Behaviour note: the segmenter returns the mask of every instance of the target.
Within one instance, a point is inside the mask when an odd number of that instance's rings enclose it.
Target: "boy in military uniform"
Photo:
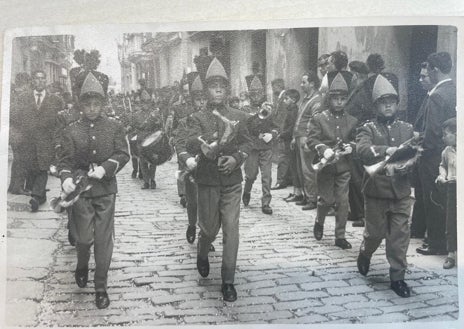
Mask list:
[[[270,206],[271,199],[272,167],[272,151],[273,143],[278,135],[278,127],[274,122],[272,113],[273,111],[272,104],[267,102],[263,103],[262,102],[257,112],[252,114],[247,121],[247,128],[253,141],[252,149],[244,165],[245,177],[244,189],[242,199],[245,206],[249,204],[251,195],[251,191],[253,184],[257,177],[259,171],[261,172],[262,192],[261,205],[263,214],[272,214],[272,209]],[[250,86],[249,85],[250,94],[254,95],[255,92],[264,95],[264,88],[258,76],[254,76],[253,79],[248,79]],[[254,104],[260,104],[257,100]]]
[[[174,142],[179,164],[180,172],[184,175],[181,178],[185,184],[185,193],[188,222],[188,227],[186,233],[186,238],[189,244],[194,243],[196,237],[197,211],[197,186],[193,178],[193,172],[191,172],[186,164],[186,160],[194,156],[187,152],[186,147],[186,140],[188,133],[188,120],[190,115],[189,115],[179,119],[175,133]],[[194,111],[206,111],[207,96],[204,90],[202,81],[198,72],[192,72],[187,75],[189,85],[190,95],[192,100]]]
[[[155,179],[156,169],[156,165],[150,163],[148,159],[145,158],[142,153],[142,142],[151,134],[162,129],[162,120],[158,109],[154,109],[151,97],[146,90],[142,90],[140,94],[140,108],[133,114],[131,126],[136,130],[138,152],[140,155],[139,159],[140,163],[140,169],[142,173],[144,183],[141,188],[144,189],[156,189],[156,183]]]
[[[128,149],[124,129],[118,122],[101,114],[106,97],[108,79],[102,73],[95,75],[95,71],[85,71],[78,78],[80,90],[79,97],[79,107],[83,113],[83,117],[66,128],[63,134],[62,151],[58,164],[64,193],[71,194],[76,188],[74,178],[77,171],[86,172],[92,187],[81,194],[79,199],[72,205],[72,224],[76,233],[77,264],[75,274],[76,283],[80,287],[85,287],[88,280],[88,264],[90,256],[90,248],[94,243],[95,262],[96,266],[94,279],[96,294],[96,307],[105,309],[110,303],[107,292],[107,278],[112,256],[114,236],[114,215],[117,184],[115,175],[129,160]]]
[[[400,297],[410,297],[410,291],[404,279],[407,266],[406,255],[409,244],[409,228],[408,221],[411,211],[411,187],[405,173],[388,170],[382,170],[370,176],[366,171],[363,181],[363,192],[365,203],[365,212],[366,220],[363,240],[357,261],[358,271],[365,276],[369,272],[370,259],[385,237],[386,240],[386,256],[390,266],[391,287]],[[402,143],[413,138],[413,127],[408,123],[398,120],[396,116],[398,107],[399,98],[397,90],[397,79],[395,75],[377,75],[372,92],[372,99],[376,113],[376,120],[366,123],[358,129],[356,150],[362,162],[366,165],[371,165],[379,162],[392,155]]]
[[[246,127],[246,114],[238,110],[232,109],[226,105],[229,81],[224,68],[216,57],[209,66],[206,75],[206,81],[209,100],[205,111],[195,112],[189,119],[189,130],[187,150],[191,155],[199,155],[198,164],[193,156],[186,160],[187,167],[191,170],[196,167],[195,179],[198,187],[198,215],[200,230],[198,242],[197,269],[202,277],[208,277],[209,270],[208,252],[221,227],[223,231],[223,249],[221,274],[222,278],[222,293],[225,301],[236,301],[237,295],[234,285],[235,271],[239,240],[239,223],[242,174],[240,166],[245,160],[250,151],[251,140]]]
[[[317,151],[322,158],[329,163],[317,173],[317,185],[319,198],[317,205],[317,214],[313,232],[316,240],[321,240],[323,236],[323,230],[325,218],[332,206],[334,207],[336,224],[335,229],[335,245],[343,249],[350,249],[351,245],[345,238],[346,222],[349,210],[348,193],[350,174],[350,161],[348,157],[352,150],[350,143],[354,141],[357,120],[349,114],[345,113],[344,109],[348,96],[351,74],[345,71],[335,71],[327,73],[328,83],[328,93],[326,99],[328,109],[314,116],[310,121],[307,146],[310,150]],[[340,150],[335,149],[337,144],[344,144]]]

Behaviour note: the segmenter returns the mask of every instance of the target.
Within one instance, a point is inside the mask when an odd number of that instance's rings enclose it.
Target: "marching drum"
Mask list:
[[[156,165],[160,165],[167,161],[172,157],[171,148],[169,144],[169,140],[166,134],[161,130],[159,130],[149,135],[141,142],[140,147],[140,153],[142,157],[152,164]]]

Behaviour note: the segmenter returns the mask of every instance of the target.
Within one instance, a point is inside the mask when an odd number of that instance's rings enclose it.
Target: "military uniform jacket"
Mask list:
[[[366,165],[371,165],[379,162],[385,159],[387,148],[400,145],[413,137],[413,125],[399,120],[396,120],[391,123],[381,123],[377,120],[368,122],[359,128],[356,138],[356,150],[362,162]],[[396,174],[392,176],[387,176],[383,173],[377,174],[371,177],[366,173],[364,173],[363,184],[363,190],[364,194],[371,197],[389,199],[400,199],[410,195],[411,189],[407,176]]]
[[[129,154],[123,126],[115,120],[100,115],[96,120],[92,121],[85,118],[78,120],[67,127],[64,132],[62,146],[63,150],[59,160],[60,176],[62,181],[69,177],[78,169],[88,171],[91,164],[100,165],[105,169],[106,173],[104,177],[100,180],[92,180],[93,187],[88,191],[84,192],[82,196],[91,197],[97,197],[117,193],[117,184],[115,175],[129,161]]]
[[[33,91],[29,90],[19,95],[14,104],[15,109],[13,111],[12,123],[18,122],[17,127],[22,140],[27,142],[31,161],[36,155],[37,159],[38,170],[48,170],[50,165],[55,158],[55,153],[57,121],[57,113],[62,110],[64,106],[63,101],[58,97],[47,92],[41,102],[39,107],[37,107]]]
[[[188,158],[192,156],[191,154],[187,152],[186,147],[187,140],[188,136],[188,123],[189,117],[185,117],[180,119],[177,126],[176,131],[173,142],[177,156],[181,171],[182,169],[183,171],[186,167],[185,163]]]
[[[144,110],[140,109],[133,114],[131,121],[131,125],[137,135],[137,140],[138,144],[142,143],[142,142],[147,136],[156,131],[162,129],[162,120],[158,109],[150,109],[152,108]]]
[[[344,143],[350,143],[354,141],[355,137],[357,121],[354,117],[342,111],[341,113],[334,113],[330,110],[325,110],[321,113],[316,114],[310,122],[308,139],[307,143],[310,150],[316,151],[316,146],[322,145],[321,150],[322,154],[327,148],[333,148],[340,140]],[[321,170],[333,170],[337,173],[345,172],[350,170],[350,155],[344,155],[339,161],[334,164],[328,165]]]
[[[272,149],[274,142],[277,137],[279,133],[278,126],[274,122],[272,116],[270,116],[263,120],[258,117],[258,114],[255,114],[247,119],[247,128],[253,142],[252,147],[253,150],[267,150]],[[262,133],[272,133],[273,137],[272,140],[267,143],[263,140],[258,137]]]
[[[321,111],[321,107],[322,97],[320,93],[316,92],[312,96],[304,98],[301,103],[298,111],[297,117],[294,128],[293,134],[293,138],[304,137],[308,136],[309,130],[310,121],[313,116]]]
[[[239,121],[237,128],[237,134],[230,142],[222,148],[221,154],[226,155],[233,156],[237,162],[236,168],[228,175],[218,172],[217,160],[210,160],[205,157],[201,151],[200,144],[202,143],[197,139],[200,135],[204,140],[209,142],[215,139],[213,136],[216,131],[220,139],[223,134],[226,127],[223,121],[212,113],[212,108],[208,104],[208,109],[194,113],[189,117],[188,122],[189,131],[186,149],[191,156],[200,155],[195,177],[196,183],[212,186],[231,186],[242,182],[242,172],[240,166],[244,161],[251,150],[252,145],[252,141],[246,126],[246,120],[248,116],[243,112],[223,105],[216,108],[220,113],[230,120]]]

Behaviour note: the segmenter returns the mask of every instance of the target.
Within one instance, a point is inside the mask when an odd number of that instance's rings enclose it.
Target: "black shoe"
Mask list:
[[[37,212],[39,207],[39,201],[36,197],[32,197],[29,202],[29,203],[31,207],[31,212]]]
[[[340,247],[340,248],[345,250],[346,249],[351,249],[352,247],[352,245],[345,239],[336,239],[335,242],[335,246]]]
[[[76,241],[70,230],[68,230],[68,241],[71,246],[75,246],[76,245]]]
[[[359,219],[354,221],[353,220],[352,227],[364,227],[365,225],[365,223],[363,219]]]
[[[107,292],[101,292],[97,291],[96,294],[96,305],[98,309],[104,309],[108,307],[110,303],[110,301]]]
[[[88,268],[83,268],[85,269],[76,269],[75,272],[75,281],[78,286],[78,287],[82,288],[86,287],[88,280]]]
[[[187,201],[185,195],[183,195],[180,197],[180,201],[179,201],[183,208],[186,208],[187,204]]]
[[[358,272],[364,276],[366,276],[368,273],[370,265],[370,258],[369,258],[360,252],[358,256],[357,261]]]
[[[323,236],[323,232],[324,226],[316,222],[314,225],[313,232],[315,239],[319,241],[320,240],[321,240]]]
[[[304,198],[304,196],[302,195],[294,195],[293,197],[289,198],[288,198],[284,201],[289,202],[299,202],[303,200]]]
[[[416,249],[416,252],[423,255],[446,255],[448,251],[444,250],[436,249],[429,246],[423,247],[425,246],[423,246]]]
[[[142,185],[141,189],[149,189],[150,188],[150,184],[147,182],[146,182]]]
[[[210,268],[208,257],[204,260],[197,256],[197,269],[200,275],[205,278],[208,277]]]
[[[222,292],[224,301],[233,302],[237,300],[237,293],[233,284],[227,284],[223,283],[222,286]]]
[[[405,298],[410,297],[410,290],[404,280],[400,280],[396,281],[391,281],[391,289],[399,296]]]
[[[445,260],[444,265],[443,263],[443,268],[446,269],[450,269],[454,267],[455,267],[456,263],[455,259],[450,257],[447,257]]]
[[[131,177],[133,178],[137,178],[137,172],[138,171],[134,170],[133,169]]]
[[[304,198],[300,201],[297,201],[295,204],[298,206],[304,206],[308,205],[309,202],[308,201],[306,198]]]
[[[278,190],[283,189],[287,187],[287,185],[278,183],[273,187],[271,187],[271,190]]]
[[[188,243],[193,244],[194,240],[195,242],[196,234],[196,226],[193,225],[189,225],[186,232],[186,238],[188,242]]]
[[[243,192],[242,199],[244,205],[247,206],[249,205],[251,194],[247,192]]]
[[[315,202],[310,201],[307,205],[303,206],[302,209],[303,211],[312,210],[317,208],[317,203]]]
[[[288,200],[294,197],[296,195],[292,193],[290,193],[287,197],[283,198],[283,200],[289,202],[286,200]]]
[[[214,245],[211,244],[209,250],[211,252],[215,252],[216,251]]]
[[[273,211],[271,207],[268,205],[266,205],[262,207],[262,211],[263,213],[268,215],[272,215]]]
[[[151,180],[150,183],[150,189],[156,189],[157,186],[155,180]]]

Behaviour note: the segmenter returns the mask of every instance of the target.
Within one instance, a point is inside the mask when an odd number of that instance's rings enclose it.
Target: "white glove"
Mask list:
[[[350,146],[349,144],[345,146],[344,149],[343,153],[346,154],[351,154],[353,150],[351,146],[351,144]]]
[[[88,173],[88,177],[98,179],[98,180],[102,179],[106,172],[104,168],[105,167],[100,166],[96,166],[94,169],[89,171]]]
[[[73,183],[73,179],[70,177],[64,180],[62,184],[62,188],[65,194],[67,194],[67,195],[71,193],[76,189],[76,185]]]
[[[186,160],[186,164],[188,168],[190,171],[195,169],[197,165],[197,163],[194,157],[190,157]]]
[[[273,136],[271,133],[263,133],[262,135],[262,139],[265,143],[269,143],[272,140]]]
[[[331,159],[334,155],[334,151],[330,148],[328,148],[324,151],[323,156],[323,157],[327,159]]]

